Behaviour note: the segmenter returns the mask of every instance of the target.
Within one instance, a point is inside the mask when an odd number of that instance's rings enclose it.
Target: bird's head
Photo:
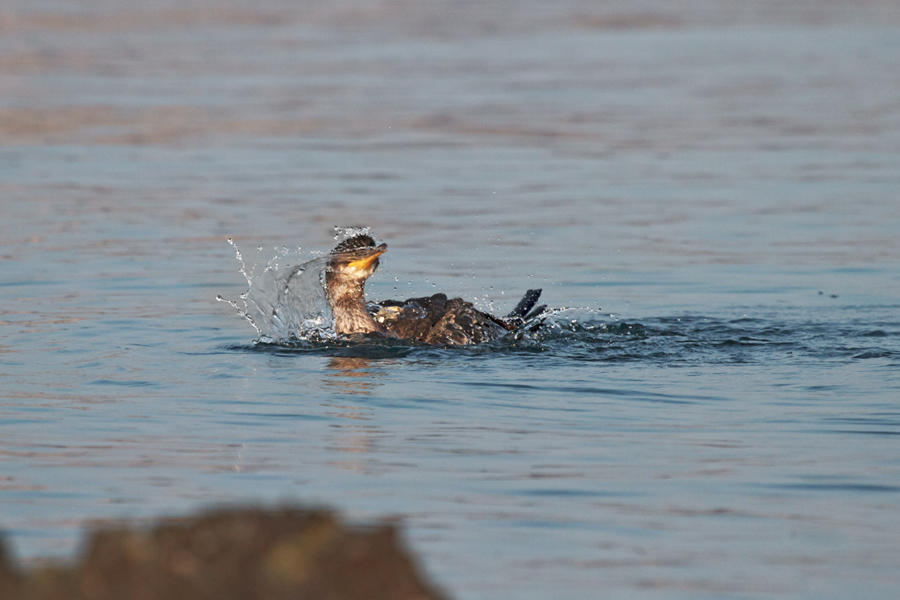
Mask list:
[[[347,239],[336,246],[331,252],[326,273],[327,280],[340,285],[362,285],[368,277],[372,275],[378,266],[379,262],[378,257],[388,249],[386,244],[377,245],[372,237],[366,234],[360,234]]]

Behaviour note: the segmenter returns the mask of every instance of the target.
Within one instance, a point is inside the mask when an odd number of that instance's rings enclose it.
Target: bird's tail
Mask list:
[[[529,312],[534,307],[541,295],[543,289],[531,289],[525,292],[523,297],[513,310],[505,317],[509,319],[517,318],[524,319]]]
[[[540,315],[546,309],[546,305],[535,306],[541,294],[542,289],[531,289],[526,292],[523,297],[513,310],[505,317],[507,325],[510,329],[515,329],[522,326],[532,319]]]

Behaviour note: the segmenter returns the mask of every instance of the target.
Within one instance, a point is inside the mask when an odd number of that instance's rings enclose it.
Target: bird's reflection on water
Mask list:
[[[325,373],[324,386],[328,389],[350,395],[370,395],[378,383],[377,379],[384,374],[371,368],[374,359],[359,357],[331,357],[325,366],[332,372]]]
[[[339,422],[332,425],[337,429],[333,439],[334,449],[341,453],[339,458],[330,462],[335,466],[355,472],[369,472],[373,470],[374,464],[369,456],[375,451],[376,438],[384,432],[376,425],[365,422],[374,420],[374,413],[372,407],[365,404],[365,399],[373,394],[374,390],[381,385],[378,380],[384,374],[372,367],[373,359],[357,357],[331,357],[325,365],[328,370],[324,373],[323,386],[340,396],[349,396],[361,401],[353,404],[347,403],[329,402],[331,416],[349,420],[348,422]]]

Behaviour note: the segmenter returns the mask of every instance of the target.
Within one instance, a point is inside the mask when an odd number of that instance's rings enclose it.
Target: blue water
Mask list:
[[[740,3],[692,3],[676,13],[661,1],[636,12],[629,4],[491,2],[454,9],[451,3],[352,9],[326,2],[316,10],[276,0],[214,13],[200,1],[176,8],[12,0],[0,20],[0,406],[0,525],[14,554],[24,560],[75,554],[84,529],[94,518],[157,518],[228,502],[326,504],[360,522],[399,517],[407,543],[430,578],[457,599],[638,598],[887,598],[900,591],[900,80],[900,13],[892,3],[845,3],[755,11]],[[256,264],[277,255],[318,257],[334,244],[332,226],[367,226],[390,247],[366,290],[373,301],[445,292],[505,314],[527,288],[544,288],[542,301],[563,310],[536,333],[472,348],[427,348],[398,343],[256,344],[256,331],[217,295],[236,300],[248,288],[229,238]]]

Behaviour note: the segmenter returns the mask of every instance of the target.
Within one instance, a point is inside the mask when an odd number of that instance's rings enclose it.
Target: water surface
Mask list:
[[[24,560],[75,553],[82,528],[94,518],[155,518],[221,503],[322,503],[362,520],[397,516],[426,572],[454,598],[885,598],[900,590],[900,207],[900,13],[893,2],[757,3],[687,2],[676,11],[666,3],[510,2],[456,3],[230,3],[10,2],[0,10],[0,521],[15,554]],[[446,292],[505,314],[527,288],[541,287],[551,307],[573,307],[533,336],[462,349],[335,344],[301,347],[254,344],[255,330],[217,297],[237,298],[247,287],[227,238],[268,258],[285,251],[312,258],[329,251],[333,226],[365,225],[390,246],[367,290],[372,300]]]

